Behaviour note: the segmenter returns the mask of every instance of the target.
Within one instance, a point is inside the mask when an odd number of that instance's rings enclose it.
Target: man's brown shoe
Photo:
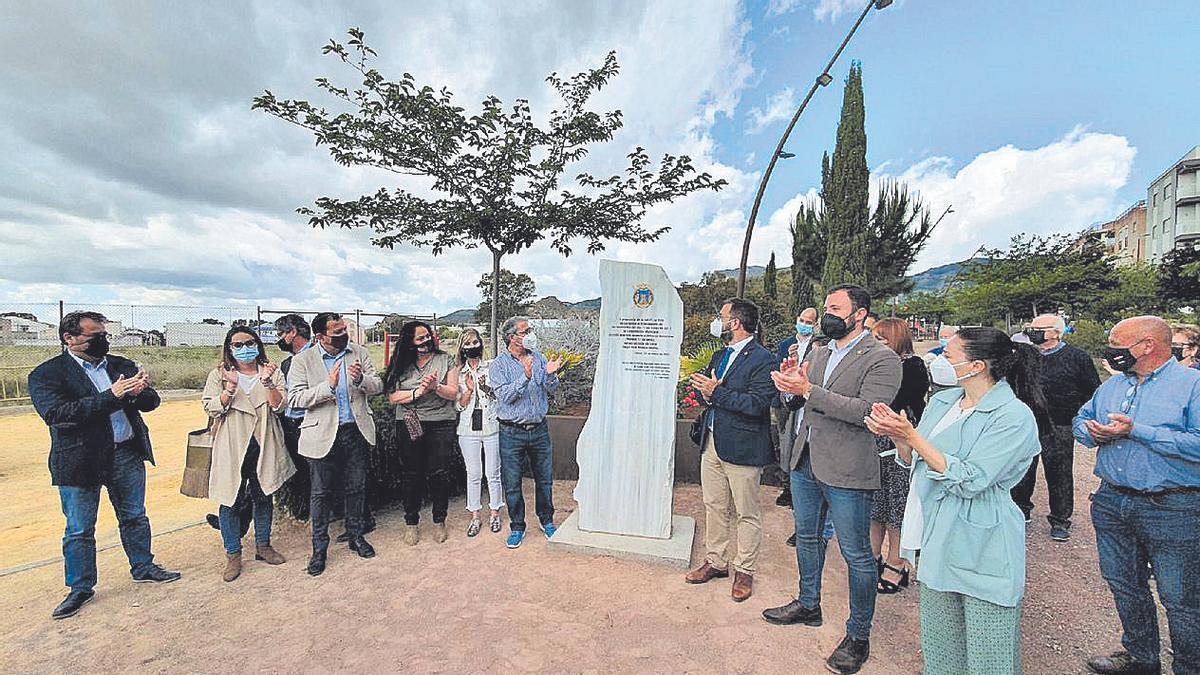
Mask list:
[[[278,565],[286,562],[286,558],[276,551],[269,544],[264,546],[257,546],[255,558],[258,561],[262,561],[272,565]]]
[[[231,582],[239,577],[242,570],[242,563],[241,552],[233,554],[226,553],[226,563],[223,574],[223,580],[226,582]]]
[[[752,575],[735,570],[734,579],[731,591],[731,597],[736,602],[742,602],[751,597],[752,593],[753,578]]]
[[[707,561],[698,568],[689,572],[685,577],[685,581],[690,584],[703,584],[715,578],[723,578],[728,577],[728,571],[715,568]]]

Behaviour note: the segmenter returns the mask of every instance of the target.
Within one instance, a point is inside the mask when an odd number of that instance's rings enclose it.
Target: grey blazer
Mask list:
[[[292,408],[305,408],[305,416],[300,425],[299,454],[307,458],[320,459],[329,454],[338,431],[338,405],[336,395],[328,381],[329,375],[323,360],[324,349],[319,344],[293,357],[288,376],[288,405]],[[368,350],[362,346],[350,342],[346,363],[361,362],[363,369],[363,380],[357,385],[347,382],[350,405],[358,428],[369,445],[376,445],[376,429],[368,398],[383,391],[382,379],[376,374]]]
[[[797,468],[807,438],[814,476],[823,483],[838,488],[870,490],[880,488],[880,464],[874,436],[866,427],[863,421],[874,403],[890,404],[899,390],[902,377],[902,364],[897,354],[867,333],[834,369],[827,384],[824,380],[824,372],[831,353],[828,346],[813,350],[806,360],[813,389],[807,400],[795,396],[787,405],[792,408],[805,407],[805,413],[788,458],[792,469]]]

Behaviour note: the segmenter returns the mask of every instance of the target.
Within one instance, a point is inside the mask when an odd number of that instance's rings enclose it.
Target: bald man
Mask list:
[[[1156,606],[1147,581],[1152,574],[1166,612],[1174,655],[1174,673],[1200,673],[1200,417],[1200,372],[1181,366],[1171,355],[1172,328],[1159,317],[1144,316],[1123,320],[1111,330],[1103,358],[1116,373],[1100,386],[1074,419],[1074,436],[1083,446],[1098,448],[1095,472],[1103,481],[1093,497],[1091,513],[1096,534],[1100,569],[1113,594],[1123,629],[1122,651],[1088,660],[1088,667],[1095,673],[1160,673],[1160,642]]]
[[[1064,318],[1056,314],[1044,314],[1037,317],[1026,326],[1022,334],[1040,351],[1042,358],[1040,382],[1052,423],[1050,428],[1042,430],[1040,458],[1048,492],[1050,536],[1052,540],[1064,542],[1069,539],[1074,507],[1073,459],[1074,455],[1073,419],[1081,406],[1089,400],[1100,384],[1099,375],[1091,358],[1086,352],[1063,341],[1066,329]],[[1036,483],[1039,458],[1035,457],[1025,476],[1010,492],[1029,524],[1033,510],[1032,497]]]
[[[808,307],[799,313],[796,319],[795,334],[778,345],[777,361],[781,362],[794,357],[798,362],[802,362],[814,345],[814,336],[819,319],[819,315],[815,307]],[[802,411],[791,411],[779,402],[774,406],[778,422],[780,446],[780,466],[786,477],[790,474],[790,456]],[[787,507],[792,505],[789,480],[785,480],[783,490],[776,501],[777,505]],[[794,546],[794,534],[788,539],[789,545]]]

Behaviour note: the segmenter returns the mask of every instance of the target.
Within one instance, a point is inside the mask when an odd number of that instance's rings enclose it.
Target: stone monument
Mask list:
[[[574,494],[580,508],[565,521],[550,543],[556,547],[664,563],[684,568],[689,566],[695,523],[690,517],[672,515],[678,375],[684,313],[680,296],[663,269],[656,265],[601,260],[599,269],[602,292],[600,316],[601,336],[590,413],[577,443],[578,483]]]

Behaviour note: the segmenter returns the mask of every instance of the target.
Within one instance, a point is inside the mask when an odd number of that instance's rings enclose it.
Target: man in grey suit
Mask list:
[[[295,355],[288,376],[288,403],[290,408],[304,408],[305,416],[300,425],[299,454],[308,460],[312,484],[310,501],[313,553],[307,568],[308,575],[317,576],[325,571],[329,539],[328,526],[332,513],[330,499],[335,489],[335,481],[341,480],[345,496],[345,522],[350,549],[363,558],[374,557],[375,551],[362,534],[369,446],[376,443],[376,430],[367,399],[383,390],[382,380],[375,371],[366,347],[350,343],[345,321],[336,313],[321,313],[314,318],[311,327],[318,346]]]
[[[778,389],[785,394],[789,407],[805,409],[789,459],[800,583],[799,597],[786,605],[763,611],[764,619],[775,624],[821,625],[820,588],[827,540],[822,536],[826,513],[832,516],[841,552],[849,570],[850,610],[845,637],[825,663],[835,673],[857,673],[869,656],[869,637],[874,610],[878,573],[869,538],[872,493],[880,487],[880,467],[874,436],[863,423],[874,403],[890,403],[898,391],[902,375],[901,361],[891,349],[876,340],[863,326],[870,309],[870,294],[856,285],[841,285],[829,290],[821,323],[821,332],[830,339],[828,346],[813,350],[803,364],[786,363],[780,372],[772,374]]]

